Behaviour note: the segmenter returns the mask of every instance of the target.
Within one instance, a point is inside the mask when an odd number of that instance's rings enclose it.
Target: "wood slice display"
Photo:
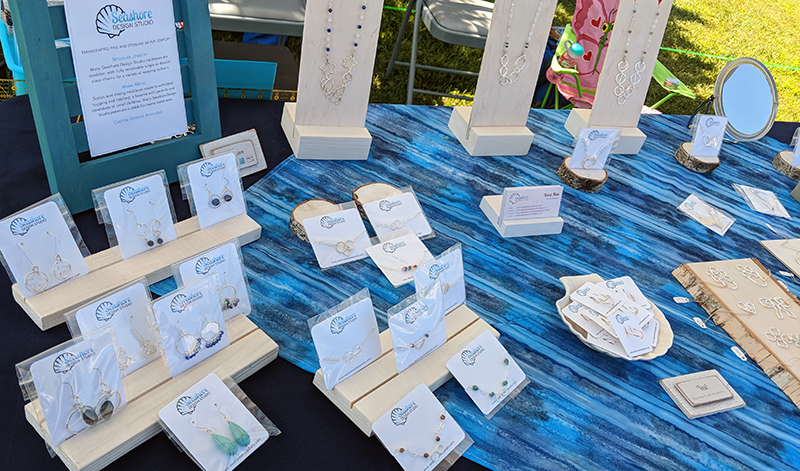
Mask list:
[[[290,220],[290,227],[293,233],[303,240],[309,242],[305,229],[301,222],[306,219],[312,217],[328,213],[333,211],[337,205],[331,201],[319,199],[313,199],[302,202],[293,209]]]
[[[580,191],[591,193],[596,193],[601,190],[608,177],[607,171],[603,170],[594,170],[572,169],[568,167],[571,157],[567,157],[559,168],[557,174],[564,183],[571,187]]]
[[[356,204],[358,210],[364,220],[368,220],[367,216],[362,205],[374,201],[402,194],[400,190],[394,186],[386,183],[376,182],[363,185],[352,191],[353,200]]]
[[[678,148],[675,154],[675,157],[679,163],[690,170],[699,173],[707,174],[713,172],[720,164],[720,159],[717,157],[695,157],[690,154],[692,146],[691,142],[685,142]]]
[[[782,151],[777,154],[773,160],[774,167],[780,172],[790,178],[796,180],[800,180],[800,167],[791,166],[795,155],[792,151]]]

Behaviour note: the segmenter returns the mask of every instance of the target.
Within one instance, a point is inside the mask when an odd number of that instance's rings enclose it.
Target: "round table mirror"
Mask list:
[[[769,132],[776,118],[778,105],[777,91],[775,81],[766,67],[760,62],[751,58],[739,58],[727,64],[720,73],[715,84],[714,97],[714,106],[716,115],[728,117],[727,134],[737,141],[751,141],[758,140]]]

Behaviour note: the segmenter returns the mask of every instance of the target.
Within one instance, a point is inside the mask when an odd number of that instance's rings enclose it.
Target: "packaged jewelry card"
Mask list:
[[[328,213],[307,218],[302,223],[320,266],[324,269],[366,258],[366,248],[370,246],[370,241],[362,219],[356,207],[354,202],[347,202],[336,206],[334,210]]]
[[[619,133],[619,129],[604,129],[584,128],[581,132],[576,141],[574,151],[568,167],[572,169],[595,170],[603,170]]]
[[[725,133],[728,120],[727,118],[714,115],[697,115],[692,123],[693,133],[691,155],[695,157],[711,157],[715,158],[719,156]]]
[[[437,282],[389,309],[387,313],[389,326],[398,373],[400,373],[448,341],[442,297],[441,283]]]
[[[337,384],[359,371],[381,356],[381,348],[380,335],[372,302],[368,289],[364,289],[340,304],[319,315],[312,318],[308,321],[326,387],[329,391]]]
[[[467,345],[458,351],[446,364],[447,368],[464,388],[469,396],[487,418],[491,417],[506,403],[515,396],[530,382],[523,371],[496,338],[489,331],[485,331]]]
[[[707,203],[695,194],[691,194],[676,208],[681,212],[697,222],[710,229],[719,235],[724,236],[727,231],[735,221],[735,219],[723,211]]]
[[[716,369],[699,372],[670,378],[661,379],[659,382],[663,388],[689,419],[701,417],[740,408],[746,406],[745,402],[727,382]]]
[[[240,178],[235,156],[232,152],[221,155],[191,162],[178,166],[178,174],[181,184],[183,198],[188,200],[192,215],[197,217],[201,230],[247,212]]]
[[[414,272],[415,289],[418,292],[438,281],[441,283],[443,302],[445,312],[449,312],[465,302],[466,295],[462,251],[461,244],[458,243],[448,249],[433,260]]]
[[[790,219],[791,217],[777,197],[772,191],[758,189],[733,183],[733,187],[739,195],[743,197],[750,208],[758,212],[769,215]]]
[[[251,299],[249,285],[245,276],[241,252],[237,241],[233,241],[183,261],[173,266],[173,274],[179,287],[190,284],[213,272],[217,273],[220,282],[219,299],[222,311],[226,320],[240,314],[249,315],[251,311]]]
[[[0,221],[0,258],[12,282],[18,284],[23,295],[28,298],[49,289],[87,274],[89,270],[84,258],[90,255],[64,201],[60,194],[56,194]]]
[[[244,393],[235,382],[218,369],[204,378],[174,399],[158,412],[159,422],[167,434],[203,471],[225,471],[234,469],[272,436],[281,433],[266,416]],[[226,376],[224,382],[218,375]]]
[[[170,196],[168,183],[165,172],[161,170],[153,173],[93,190],[92,195],[99,223],[104,224],[111,247],[119,245],[122,258],[126,259],[174,240],[178,237],[174,225],[176,221],[175,213]]]
[[[420,384],[378,419],[373,425],[373,431],[385,447],[395,458],[404,470],[411,471],[447,470],[468,448],[473,442],[425,384]]]
[[[174,377],[215,354],[229,345],[229,335],[219,301],[218,275],[212,273],[195,282],[163,296],[149,305],[159,332],[171,374]]]
[[[86,429],[105,420],[111,420],[127,402],[123,384],[123,373],[119,366],[118,350],[113,327],[109,326],[75,338],[16,365],[17,373],[24,398],[37,404],[33,410],[51,438],[52,446],[57,448],[64,442]]]
[[[408,186],[400,189],[401,194],[369,202],[362,205],[363,209],[376,233],[380,237],[407,227],[421,239],[427,239],[435,236],[433,231],[412,188]]]
[[[146,280],[142,279],[118,290],[111,294],[95,300],[66,315],[68,328],[74,337],[113,325],[119,350],[120,368],[128,374],[161,357],[159,335],[155,326],[149,323],[149,307],[151,297]]]
[[[373,261],[381,270],[394,287],[402,286],[414,280],[414,275],[418,268],[433,260],[433,256],[421,240],[410,229],[406,228],[400,231],[394,232],[382,238],[375,238],[370,241],[373,245],[365,250]]]

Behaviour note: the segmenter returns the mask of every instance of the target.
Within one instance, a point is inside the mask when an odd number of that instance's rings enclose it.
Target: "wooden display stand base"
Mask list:
[[[637,154],[641,149],[647,137],[644,133],[637,128],[625,127],[621,128],[609,126],[610,129],[619,129],[620,133],[617,141],[611,150],[611,154],[632,155]],[[589,123],[592,109],[572,109],[564,126],[571,135],[577,138],[583,129],[589,127]]]
[[[736,260],[685,264],[680,266],[671,273],[701,307],[711,316],[715,323],[724,329],[783,391],[796,406],[800,407],[800,363],[796,354],[797,348],[792,345],[787,349],[781,348],[774,342],[769,342],[764,335],[772,327],[777,327],[782,332],[796,332],[800,326],[800,320],[792,319],[787,316],[781,320],[777,319],[774,310],[764,307],[754,300],[766,297],[781,297],[792,306],[788,309],[795,313],[800,313],[800,303],[794,295],[778,283],[756,259],[742,259]],[[738,287],[735,291],[715,283],[706,272],[711,266],[724,271],[736,281]],[[750,266],[768,281],[766,287],[752,283],[737,270],[736,265]],[[758,314],[753,315],[738,308],[737,302],[754,303]]]
[[[562,163],[557,172],[560,179],[566,184],[572,188],[589,193],[596,193],[601,190],[608,178],[608,174],[606,170],[594,170],[572,169],[568,167],[572,157],[567,157]]]
[[[282,117],[281,126],[297,159],[306,160],[366,160],[369,154],[372,138],[366,127],[309,126],[295,124],[296,109],[297,103],[285,103]]]
[[[127,396],[127,404],[109,419],[85,430],[63,443],[55,451],[69,469],[75,471],[91,471],[101,469],[161,431],[158,419],[158,411],[184,391],[215,370],[220,367],[237,382],[242,381],[275,359],[278,353],[278,345],[246,317],[241,315],[233,318],[228,325],[231,342],[229,346],[196,366],[174,378],[170,378],[166,365],[159,359],[125,377]],[[26,418],[46,442],[51,445],[47,424],[38,417],[43,417],[38,399],[24,406]]]
[[[118,245],[85,258],[90,272],[86,275],[26,299],[18,285],[12,286],[12,292],[16,301],[43,331],[65,322],[65,315],[91,300],[107,294],[125,285],[144,278],[151,284],[172,276],[171,265],[230,241],[238,240],[241,246],[260,238],[261,226],[248,216],[243,214],[200,231],[198,221],[196,217],[175,224],[178,239],[123,261]]]
[[[522,156],[528,154],[535,135],[525,126],[511,127],[471,127],[468,134],[467,130],[470,122],[472,107],[454,107],[448,126],[462,145],[471,156]]]
[[[717,157],[697,157],[690,154],[692,147],[692,142],[684,142],[677,150],[675,154],[676,160],[682,165],[688,169],[698,173],[708,174],[714,171],[720,164],[720,159]]]
[[[450,379],[451,375],[445,364],[457,351],[486,330],[490,330],[496,338],[500,334],[465,305],[461,305],[446,315],[447,342],[398,375],[389,329],[380,334],[382,352],[381,357],[352,376],[338,384],[331,390],[327,390],[321,370],[316,371],[313,383],[325,395],[368,436],[372,436],[372,426],[376,420],[401,399],[411,389],[422,381],[433,391]]]
[[[560,217],[521,220],[503,221],[498,225],[499,214],[501,210],[502,200],[502,195],[492,195],[483,197],[480,204],[480,208],[494,227],[503,238],[523,237],[529,236],[559,234],[562,232],[564,220]]]
[[[794,152],[790,151],[780,151],[773,160],[774,167],[780,172],[790,178],[796,180],[800,180],[800,167],[796,167],[792,166],[794,156]]]

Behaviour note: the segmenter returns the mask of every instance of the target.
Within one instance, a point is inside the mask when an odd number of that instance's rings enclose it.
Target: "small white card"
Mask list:
[[[484,415],[489,415],[510,394],[526,380],[526,375],[497,339],[489,331],[485,331],[465,347],[459,350],[446,364],[447,368],[459,382]]]
[[[697,157],[710,157],[714,158],[718,157],[721,149],[728,120],[727,118],[713,115],[698,115],[695,121],[695,128],[690,155]]]
[[[404,192],[399,195],[363,204],[363,208],[376,233],[380,237],[401,229],[405,227],[408,228],[421,238],[431,235],[433,231],[414,193],[410,192]]]
[[[396,238],[381,242],[366,249],[367,253],[384,274],[394,287],[402,286],[414,280],[414,276],[419,267],[424,266],[434,258],[422,241],[413,232]]]
[[[676,383],[676,387],[683,395],[690,404],[695,407],[725,399],[729,399],[734,396],[731,392],[722,382],[717,376],[710,376],[703,378],[695,379]]]
[[[445,317],[442,301],[441,284],[438,282],[423,291],[408,298],[388,311],[389,317],[388,321],[398,373],[402,372],[447,342],[447,335]]]
[[[692,219],[715,232],[719,235],[723,236],[736,220],[708,203],[707,203],[694,194],[690,194],[681,204],[678,209]]]
[[[426,385],[420,384],[376,421],[373,425],[372,430],[405,471],[431,471],[440,463],[466,438],[466,434]],[[426,452],[430,457],[424,458]]]
[[[230,153],[235,155],[240,177],[246,176],[267,166],[263,152],[255,129],[252,129],[203,144],[199,147],[204,158]]]
[[[650,308],[650,303],[632,279],[632,278],[628,276],[608,280],[604,283],[607,288],[617,292],[628,298],[633,302],[639,306],[646,309]]]
[[[200,228],[204,229],[239,215],[247,213],[241,184],[234,154],[229,153],[199,161],[186,167],[192,198]]]
[[[427,264],[414,272],[415,290],[419,292],[438,281],[441,282],[445,312],[449,312],[465,302],[466,294],[463,262],[461,245],[460,242],[435,258],[433,262]]]
[[[353,206],[343,210],[319,216],[315,216],[304,220],[302,222],[319,264],[323,269],[362,259],[367,256],[366,250],[370,245],[369,237],[359,212]]]
[[[567,307],[562,310],[562,313],[573,322],[585,330],[588,335],[595,337],[599,336],[601,332],[605,330],[605,326],[597,322],[593,316],[586,312],[591,310],[577,302],[572,302]],[[611,328],[609,323],[607,328]]]
[[[642,329],[632,311],[615,314],[608,318],[627,355],[631,358],[651,352],[653,348],[651,341]]]
[[[608,352],[619,357],[630,359],[630,357],[623,347],[619,339],[612,336],[609,332],[604,330],[597,337],[587,336],[587,341],[601,350]]]
[[[179,269],[182,285],[188,285],[213,272],[217,273],[220,279],[219,301],[226,319],[229,319],[239,314],[249,315],[251,311],[251,302],[244,276],[244,272],[235,243],[232,242],[192,258],[180,265]]]
[[[554,185],[550,186],[524,187],[513,187],[504,189],[501,206],[500,217],[498,224],[503,221],[548,218],[558,217],[563,191],[563,186]]]
[[[572,169],[593,170],[603,170],[612,149],[620,131],[617,129],[604,129],[584,128],[581,132],[577,140],[577,144],[569,163],[568,168]]]

